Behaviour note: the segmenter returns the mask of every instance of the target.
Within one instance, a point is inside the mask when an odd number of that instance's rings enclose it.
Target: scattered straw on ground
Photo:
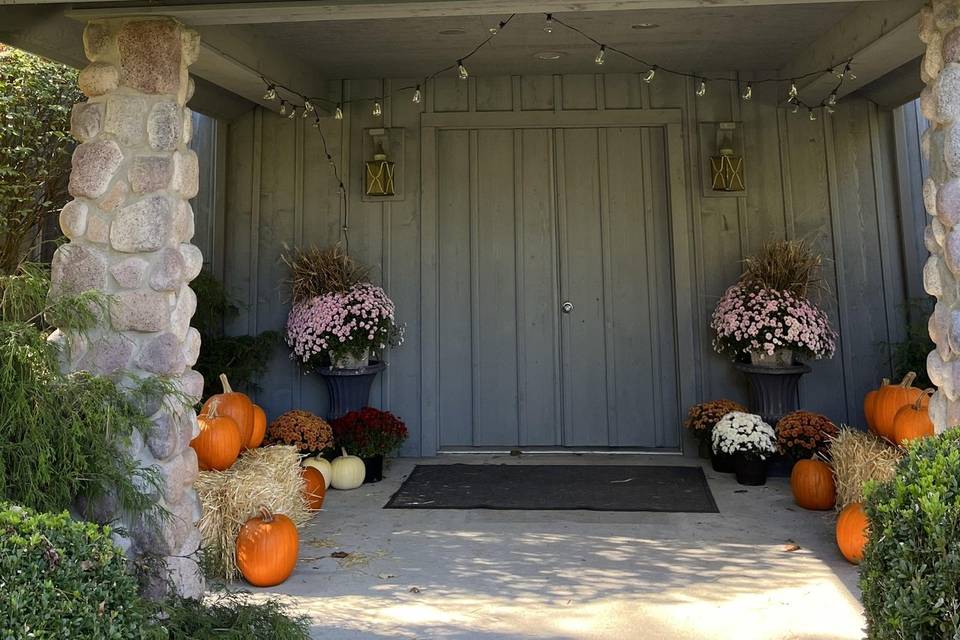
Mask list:
[[[206,569],[218,577],[233,579],[238,576],[235,561],[235,542],[240,529],[247,520],[257,515],[260,506],[264,505],[274,513],[283,513],[299,526],[306,522],[310,515],[304,497],[297,449],[291,446],[272,446],[246,451],[235,464],[224,472],[208,471],[200,473],[195,485],[203,507],[199,528],[203,541]]]
[[[836,508],[839,510],[852,503],[863,501],[863,488],[865,483],[869,481],[885,482],[893,478],[897,464],[903,455],[901,451],[875,435],[844,427],[837,436],[831,438],[829,453],[837,490]]]

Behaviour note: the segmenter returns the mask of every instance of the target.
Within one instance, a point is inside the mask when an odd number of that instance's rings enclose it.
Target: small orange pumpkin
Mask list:
[[[326,489],[326,483],[323,475],[317,468],[307,466],[302,469],[301,473],[304,484],[304,494],[309,505],[310,510],[321,510],[324,501]]]
[[[920,396],[924,395],[923,390],[910,386],[917,375],[909,371],[900,383],[884,385],[879,389],[874,406],[874,414],[875,432],[882,437],[893,442],[895,437],[894,432],[894,421],[896,414],[902,406],[914,404]]]
[[[810,459],[798,461],[794,467],[790,479],[790,483],[794,498],[796,503],[803,508],[813,510],[828,510],[834,507],[836,499],[836,488],[831,467],[826,463],[819,460]]]
[[[280,514],[272,514],[265,506],[261,506],[259,516],[250,519],[241,527],[236,544],[236,563],[243,576],[251,585],[259,587],[268,587],[280,584],[291,575],[297,562],[299,541],[296,526],[287,516]]]
[[[894,420],[894,444],[903,445],[915,439],[933,436],[935,431],[934,426],[928,415],[929,398],[935,390],[929,388],[911,405],[907,405],[901,408],[897,413]]]
[[[251,449],[259,447],[262,443],[264,438],[267,424],[266,416],[264,411],[259,405],[253,404],[253,425],[249,442],[247,444],[247,448]]]
[[[207,405],[204,412],[198,416],[198,421],[200,432],[198,436],[191,441],[190,446],[195,450],[198,460],[198,465],[201,470],[224,470],[228,468],[237,460],[241,447],[241,435],[236,423],[232,418],[218,413],[219,403],[215,400]]]
[[[859,564],[863,558],[863,554],[869,535],[869,522],[861,503],[857,502],[849,505],[842,510],[838,517],[836,525],[836,538],[839,549],[845,558],[853,564]]]
[[[246,449],[251,439],[253,428],[253,403],[247,395],[233,391],[226,375],[221,373],[219,377],[223,387],[223,393],[213,395],[204,405],[203,410],[206,411],[208,405],[214,400],[218,401],[220,414],[232,418],[236,423],[240,431],[241,437],[242,449]]]
[[[873,389],[866,394],[864,400],[864,412],[869,432],[876,433],[875,413],[876,409],[876,400],[879,394],[879,389]],[[887,378],[882,378],[881,388],[890,384],[890,380]]]

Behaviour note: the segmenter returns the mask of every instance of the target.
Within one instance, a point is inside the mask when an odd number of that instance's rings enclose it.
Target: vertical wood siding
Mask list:
[[[812,363],[814,371],[801,382],[801,404],[841,422],[862,423],[861,405],[864,393],[890,372],[886,344],[903,336],[905,292],[920,290],[914,257],[922,229],[923,219],[899,213],[907,198],[898,187],[895,115],[856,97],[844,101],[834,116],[811,120],[773,108],[776,97],[756,88],[754,101],[742,103],[734,85],[712,82],[707,97],[696,98],[690,82],[665,76],[648,85],[632,74],[605,75],[443,78],[426,87],[427,108],[435,112],[476,112],[682,108],[687,192],[679,195],[690,218],[690,253],[695,257],[693,290],[677,293],[691,298],[694,317],[676,319],[693,325],[696,345],[680,366],[680,375],[694,377],[697,397],[745,399],[745,384],[726,359],[713,353],[708,322],[716,300],[740,273],[740,260],[771,238],[808,238],[825,257],[826,309],[842,336],[834,359]],[[517,421],[517,415],[486,415],[509,409],[487,401],[463,407],[455,398],[485,376],[464,376],[462,367],[440,375],[449,394],[421,404],[421,390],[437,383],[422,379],[422,359],[436,356],[428,341],[441,340],[446,358],[458,350],[461,358],[483,368],[484,354],[474,354],[478,336],[443,334],[451,324],[420,317],[422,299],[438,302],[442,318],[479,312],[469,298],[478,264],[510,265],[509,273],[489,275],[503,308],[514,317],[504,326],[487,317],[463,318],[476,331],[511,331],[528,326],[545,305],[557,307],[552,292],[536,285],[543,265],[529,263],[530,255],[551,262],[547,230],[557,219],[537,187],[552,170],[553,145],[547,131],[442,131],[420,138],[420,106],[401,95],[385,101],[383,119],[372,117],[370,102],[354,103],[341,121],[322,119],[330,152],[339,164],[350,193],[350,252],[374,268],[374,277],[389,291],[407,328],[405,345],[389,354],[390,368],[375,384],[371,401],[405,418],[412,432],[402,454],[433,454],[432,436],[420,437],[421,412],[473,411],[507,426]],[[221,260],[227,289],[246,306],[229,330],[236,333],[283,328],[288,307],[281,254],[286,246],[336,243],[341,227],[337,188],[318,135],[298,117],[294,122],[257,108],[220,128],[225,137],[225,198]],[[747,190],[742,197],[707,197],[702,194],[700,122],[742,121]],[[404,200],[376,203],[361,202],[363,129],[379,126],[404,128],[406,157],[393,159],[403,165]],[[271,418],[293,406],[324,413],[328,401],[318,377],[299,374],[286,349],[278,346],[258,398]],[[519,406],[547,420],[560,402],[542,388],[516,388],[525,367],[546,365],[519,359],[481,393],[518,393],[538,401]],[[449,200],[441,209],[459,213],[420,225],[420,171],[437,171],[440,184],[461,184],[436,195]],[[467,255],[474,272],[439,271],[441,297],[423,277],[437,265],[421,263],[421,254],[429,261]],[[465,150],[478,155],[505,149],[502,175],[471,176]],[[368,80],[343,82],[343,99],[380,95],[410,82]],[[510,201],[497,210],[511,220],[478,219],[471,207],[478,197]],[[512,340],[552,343],[560,337],[546,332],[523,331]],[[420,144],[436,145],[437,157],[421,156]],[[486,256],[493,246],[503,255]],[[521,434],[534,442],[538,433]]]

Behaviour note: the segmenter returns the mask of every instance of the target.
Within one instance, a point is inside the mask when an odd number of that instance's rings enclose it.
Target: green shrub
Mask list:
[[[955,429],[934,438],[923,439],[914,444],[899,465],[894,480],[869,487],[865,507],[871,526],[870,538],[860,570],[860,584],[871,640],[957,640],[960,636],[960,429]]]
[[[173,600],[161,606],[164,632],[164,637],[173,640],[206,640],[214,638],[218,640],[310,640],[307,618],[290,616],[279,602],[272,600],[260,602],[249,602],[241,595],[234,593],[222,593],[211,597],[204,603],[193,600]]]
[[[138,596],[136,580],[128,573],[124,554],[110,541],[110,530],[93,524],[73,521],[67,513],[54,514],[40,513],[8,503],[0,504],[0,638],[69,638],[126,640],[140,638],[149,625],[146,608]]]

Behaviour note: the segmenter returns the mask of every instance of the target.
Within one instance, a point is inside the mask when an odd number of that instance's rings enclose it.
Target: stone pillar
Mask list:
[[[187,283],[199,273],[203,260],[198,248],[189,243],[195,229],[190,201],[198,192],[198,160],[187,147],[191,134],[191,112],[185,105],[194,87],[186,69],[199,55],[199,35],[171,18],[128,18],[90,21],[84,32],[84,50],[91,64],[81,71],[78,84],[88,100],[73,107],[70,132],[80,143],[73,154],[69,190],[74,199],[63,208],[59,223],[70,241],[58,249],[52,261],[52,295],[96,289],[109,295],[109,311],[94,330],[83,336],[52,335],[64,347],[64,368],[108,375],[124,386],[148,376],[164,376],[174,382],[193,403],[202,394],[203,378],[190,368],[198,358],[200,334],[189,326],[197,301]],[[129,519],[107,500],[96,507],[102,517],[119,519],[129,535],[120,541],[133,559],[162,559],[166,569],[146,585],[148,595],[163,596],[168,581],[182,596],[202,596],[203,584],[195,559],[201,541],[195,525],[200,516],[200,504],[192,486],[197,473],[197,459],[189,444],[197,432],[196,416],[184,402],[156,402],[148,408],[154,429],[136,440],[133,453],[143,466],[156,466],[163,483],[160,499],[171,517],[161,524]]]
[[[930,254],[923,272],[925,290],[938,299],[929,322],[929,332],[937,347],[927,358],[928,376],[939,389],[930,402],[929,413],[938,433],[960,425],[960,0],[935,0],[921,11],[920,38],[927,46],[921,69],[922,80],[927,84],[921,95],[921,111],[932,124],[922,137],[922,149],[930,164],[930,176],[923,185],[924,204],[931,218],[925,232],[925,243]]]

